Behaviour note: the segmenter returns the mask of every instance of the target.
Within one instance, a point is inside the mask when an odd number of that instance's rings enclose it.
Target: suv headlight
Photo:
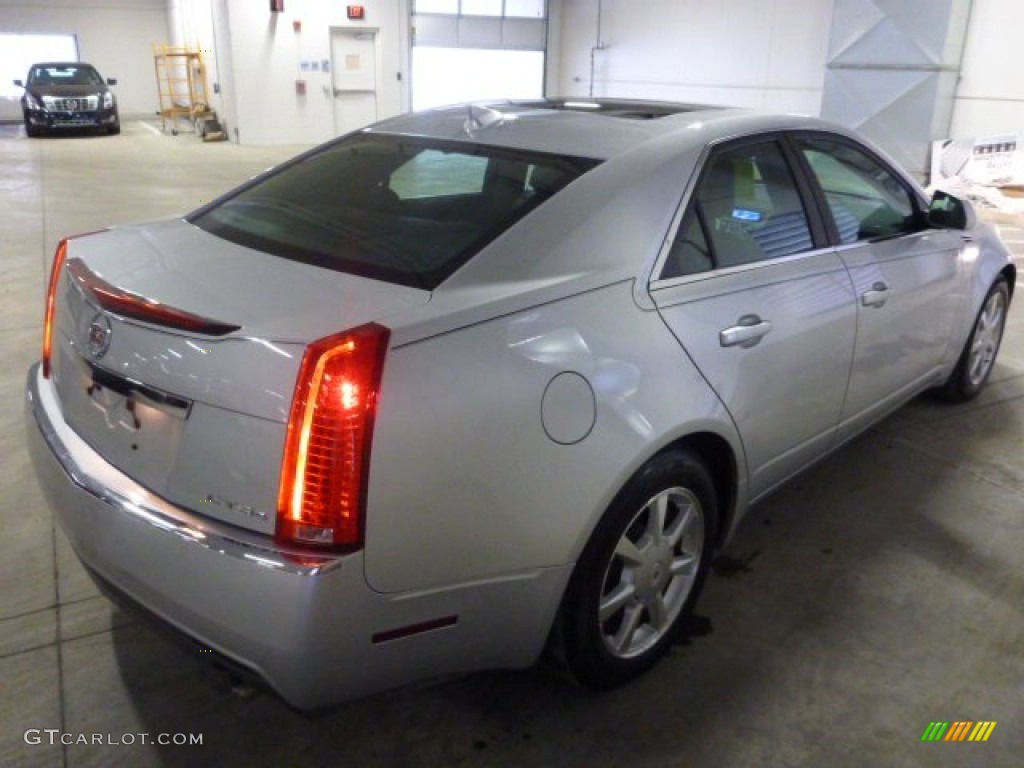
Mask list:
[[[102,100],[103,109],[111,109],[114,105],[114,96],[112,92],[108,91],[103,93]]]
[[[26,91],[24,95],[27,107],[33,110],[43,110],[44,108],[40,101],[35,98],[32,94]]]

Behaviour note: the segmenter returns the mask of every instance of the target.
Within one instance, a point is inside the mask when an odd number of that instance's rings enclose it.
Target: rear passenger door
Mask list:
[[[797,147],[822,193],[838,253],[849,270],[857,297],[858,329],[852,374],[842,418],[840,438],[852,435],[926,386],[940,383],[937,378],[941,371],[960,302],[957,274],[961,241],[959,233],[928,228],[918,197],[903,179],[882,160],[854,141],[829,134],[809,134],[796,137]]]
[[[854,294],[844,265],[829,243],[807,187],[799,185],[792,170],[798,160],[781,138],[771,136],[718,146],[710,153],[650,289],[661,316],[728,409],[740,433],[746,453],[750,496],[755,499],[803,467],[832,445],[842,407],[855,339]]]

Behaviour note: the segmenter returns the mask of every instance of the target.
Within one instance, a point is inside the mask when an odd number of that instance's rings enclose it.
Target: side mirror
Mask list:
[[[927,216],[928,224],[933,227],[948,229],[965,230],[973,228],[977,221],[976,213],[972,204],[968,201],[960,199],[938,189],[934,194],[930,203]]]
[[[115,78],[106,78],[106,83],[111,86],[117,85],[117,79]]]
[[[16,86],[24,88],[24,85],[22,80],[20,79],[16,79],[12,81],[15,86]]]

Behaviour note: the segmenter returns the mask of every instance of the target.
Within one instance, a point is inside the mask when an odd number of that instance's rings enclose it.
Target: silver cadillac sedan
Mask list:
[[[25,405],[33,463],[49,503],[82,562],[107,592],[147,612],[300,708],[311,708],[428,678],[487,668],[525,668],[550,649],[577,681],[595,689],[618,685],[648,670],[677,638],[700,592],[712,557],[752,504],[916,395],[930,389],[955,402],[977,396],[994,365],[1016,276],[1008,251],[966,203],[939,192],[932,200],[877,148],[839,127],[808,118],[669,104],[541,101],[477,104],[397,117],[317,147],[181,218],[66,238],[57,247],[46,303],[42,360],[29,371]]]

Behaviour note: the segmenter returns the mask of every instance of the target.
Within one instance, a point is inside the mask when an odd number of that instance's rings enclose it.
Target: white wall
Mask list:
[[[974,0],[972,9],[960,82],[956,92],[951,137],[958,138],[1012,132],[1024,130],[1024,64],[1021,47],[1024,36],[1024,3],[1020,0]]]
[[[0,31],[12,34],[72,34],[77,36],[80,58],[94,65],[104,77],[118,79],[118,85],[114,88],[122,114],[152,114],[157,111],[159,100],[152,53],[152,44],[166,42],[168,35],[167,0],[78,0],[72,3],[67,0],[0,0]],[[20,117],[20,106],[15,114],[0,117]]]
[[[230,61],[233,94],[227,94],[226,84],[222,83],[226,102],[233,100],[235,116],[229,131],[232,139],[249,144],[317,143],[334,136],[334,112],[331,73],[300,71],[300,62],[329,60],[331,56],[331,27],[378,29],[379,75],[378,114],[381,118],[399,113],[408,106],[408,4],[407,0],[361,0],[366,9],[365,22],[349,21],[346,16],[346,3],[339,0],[286,0],[284,13],[270,13],[267,0],[226,0],[227,22],[230,27],[230,52],[218,51],[222,72]],[[306,80],[306,96],[296,95],[295,80]],[[301,21],[301,32],[295,32],[292,23]]]
[[[217,114],[223,124],[230,132],[235,123],[236,114],[232,73],[230,63],[231,50],[229,21],[227,11],[227,0],[167,0],[170,31],[169,43],[176,47],[186,47],[203,52],[203,61],[207,76],[207,96],[209,105]]]
[[[607,47],[596,52],[593,95],[679,100],[819,114],[834,0],[731,0],[717,3],[704,0],[552,0],[547,95],[587,96],[590,90],[590,50],[597,40],[597,8],[603,6],[601,38]],[[1020,53],[1024,30],[1024,2],[1020,0],[974,0],[952,121],[951,136],[957,138],[1024,130],[1024,68]]]
[[[601,39],[606,47],[594,54],[593,95],[687,101],[816,114],[820,106],[832,9],[832,0],[730,0],[726,3],[703,0],[602,0]],[[549,53],[559,59],[549,65],[548,95],[590,96],[590,50],[597,40],[598,0],[562,0],[559,18],[553,26]]]

